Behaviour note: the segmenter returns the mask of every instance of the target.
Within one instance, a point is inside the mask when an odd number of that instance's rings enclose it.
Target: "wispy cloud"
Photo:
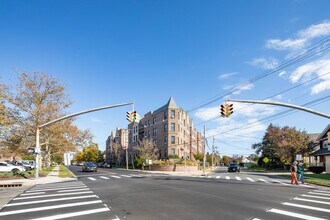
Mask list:
[[[218,79],[224,80],[222,79],[228,79],[232,77],[233,76],[238,74],[238,72],[228,72],[230,73],[225,73],[219,76]]]
[[[254,84],[250,83],[252,84],[247,83],[244,85],[240,86],[240,88],[236,91],[232,93],[236,95],[242,93],[240,92],[251,90],[254,86]],[[241,84],[234,84],[230,85],[225,85],[222,87],[224,90],[228,90],[233,89],[239,86]]]
[[[287,74],[286,71],[282,71],[279,73],[279,77],[283,77]]]
[[[91,117],[90,120],[95,123],[103,123],[105,122],[95,117]]]
[[[265,69],[271,69],[275,68],[278,64],[278,60],[274,58],[270,57],[266,58],[262,57],[263,58],[256,58],[251,61],[246,62],[251,65],[259,67]]]
[[[311,40],[322,37],[330,35],[330,21],[324,21],[323,23],[317,24],[312,25],[305,29],[301,30],[297,33],[295,38],[283,39],[285,40],[277,39],[270,39],[266,41],[266,47],[270,49],[281,50],[294,50],[301,49],[305,47],[309,44]]]

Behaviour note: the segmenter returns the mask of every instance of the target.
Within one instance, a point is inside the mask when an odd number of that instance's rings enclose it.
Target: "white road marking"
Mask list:
[[[221,176],[216,176],[216,179],[219,179],[220,177]]]
[[[245,179],[247,179],[252,182],[256,182],[254,180],[248,177]]]
[[[84,196],[70,197],[54,199],[42,200],[34,201],[24,202],[16,203],[12,203],[4,205],[4,207],[13,206],[25,205],[30,204],[34,204],[50,202],[63,201],[79,199],[92,198],[100,198],[96,195],[87,195],[89,196]]]
[[[30,220],[54,220],[68,218],[72,217],[88,215],[89,214],[93,214],[97,213],[110,211],[110,209],[108,208],[98,208],[100,209],[95,209],[83,211],[76,212],[64,214],[57,215],[45,217],[38,218],[32,219]]]
[[[310,188],[315,188],[315,187],[304,184],[299,184],[300,186]]]
[[[48,185],[40,187],[41,186],[37,187],[34,187],[33,190],[41,190],[50,189],[62,187],[64,188],[65,187],[74,187],[85,186],[85,184],[81,183],[76,183],[72,184],[62,184],[52,185]]]
[[[269,184],[270,182],[267,181],[263,179],[257,179],[261,181]]]
[[[34,193],[24,193],[19,196],[23,196],[36,195],[45,194],[45,192],[38,192]]]
[[[87,178],[93,181],[97,180],[96,179],[92,177],[89,177]]]
[[[308,192],[309,194],[318,195],[330,196],[330,194],[325,193],[313,192]]]
[[[326,209],[317,207],[309,206],[297,204],[285,202],[285,203],[282,204],[285,205],[296,207],[307,209],[309,209],[319,211],[326,212],[330,213],[330,209]]]
[[[30,212],[34,212],[47,210],[63,208],[70,207],[78,206],[83,205],[87,205],[91,204],[102,203],[102,201],[100,200],[97,200],[93,201],[81,202],[73,203],[58,205],[48,206],[33,208],[24,209],[11,211],[4,212],[0,212],[0,216],[5,216],[9,215],[25,213]]]
[[[64,190],[56,191],[60,193],[67,192],[75,192],[82,191],[91,190],[89,188],[86,188],[82,189],[78,189],[68,190]]]
[[[134,174],[130,174],[131,176],[136,177],[140,177],[141,179],[142,176]]]
[[[226,176],[225,179],[229,180],[231,178],[228,176]]]
[[[240,177],[236,176],[236,179],[240,181],[242,180]]]
[[[120,175],[123,177],[131,178],[133,176],[124,175]]]
[[[254,220],[260,220],[262,219],[256,218],[251,219]]]
[[[271,209],[267,211],[270,212],[284,215],[297,218],[309,220],[327,220],[325,219],[316,217],[302,214],[298,213],[292,212],[276,209]]]
[[[85,188],[88,186],[84,185],[83,186],[71,187],[62,187],[52,188],[41,190],[35,190],[25,191],[28,192],[41,192],[50,191],[61,190],[72,189]]]
[[[313,198],[323,199],[330,200],[330,197],[323,197],[319,196],[309,195],[304,194],[301,196]]]
[[[307,199],[299,198],[298,199],[297,197],[293,199],[296,200],[303,201],[315,203],[324,204],[330,205],[330,202],[328,202],[316,200]]]
[[[208,176],[207,178],[212,178],[212,176]]]
[[[118,176],[111,175],[111,177],[119,179],[117,178],[122,178]]]
[[[316,192],[317,192],[330,194],[330,191],[316,190],[313,191]]]
[[[81,192],[65,193],[55,194],[47,195],[33,196],[21,197],[12,199],[14,200],[18,200],[31,199],[40,198],[49,197],[64,196],[73,195],[82,194],[86,194],[93,193],[92,191],[88,191],[86,192]]]
[[[109,179],[109,178],[104,176],[100,176],[100,178],[105,179]]]
[[[281,182],[282,181],[276,180],[272,180],[275,182],[279,183],[283,185],[289,185],[289,184]]]

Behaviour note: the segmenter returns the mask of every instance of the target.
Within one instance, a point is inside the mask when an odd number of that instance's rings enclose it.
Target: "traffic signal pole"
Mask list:
[[[300,110],[308,112],[316,115],[330,119],[330,115],[317,111],[307,108],[300,106],[295,105],[281,102],[267,101],[248,100],[247,100],[226,100],[226,102],[236,102],[245,103],[262,104],[273,105],[286,107]]]

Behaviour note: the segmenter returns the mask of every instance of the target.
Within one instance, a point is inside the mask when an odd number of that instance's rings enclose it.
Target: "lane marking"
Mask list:
[[[109,178],[104,176],[100,176],[100,178],[105,179],[111,179]]]
[[[21,205],[34,204],[50,202],[62,201],[73,200],[79,199],[92,198],[100,198],[96,195],[87,195],[89,196],[84,196],[70,197],[54,199],[41,200],[35,201],[24,202],[16,203],[12,203],[4,205],[4,207],[11,206],[17,206]]]
[[[25,192],[41,192],[50,191],[61,190],[72,189],[85,188],[87,187],[85,184],[84,186],[70,187],[60,187],[48,189],[40,190],[30,190]]]
[[[12,200],[18,200],[31,199],[40,198],[49,197],[64,196],[70,195],[85,194],[93,193],[92,191],[89,191],[85,192],[81,192],[65,193],[56,194],[46,195],[35,196],[23,197],[15,198]]]
[[[19,196],[23,196],[36,195],[45,194],[45,192],[38,192],[34,193],[24,193]]]
[[[242,180],[240,177],[236,176],[236,179],[240,181]]]
[[[98,171],[103,173],[112,174],[117,174],[115,173],[110,171],[106,171],[102,170],[99,169]]]
[[[254,180],[249,177],[245,178],[252,182],[256,182]]]
[[[119,179],[119,178],[123,178],[122,177],[111,175],[111,177]]]
[[[134,177],[138,177],[141,178],[142,176],[134,174],[129,174]]]
[[[271,183],[263,179],[257,179],[268,184],[269,184]]]
[[[91,190],[88,188],[83,188],[85,189],[80,189],[66,190],[65,190],[56,191],[60,193],[65,192],[71,192],[84,191]]]
[[[72,187],[85,186],[85,184],[81,183],[77,183],[79,182],[72,184],[63,184],[51,185],[41,186],[43,187],[37,186],[32,189],[37,190],[50,189],[54,188],[63,187]]]
[[[75,212],[64,214],[57,215],[44,217],[40,218],[30,219],[33,220],[54,220],[66,218],[80,216],[91,214],[93,214],[97,213],[110,211],[110,209],[108,208],[98,208],[100,209],[95,209],[83,211]]]
[[[302,196],[306,197],[315,198],[323,199],[330,200],[330,197],[323,197],[319,196],[309,195],[303,194]]]
[[[226,176],[225,179],[229,180],[231,178],[228,176]]]
[[[216,176],[216,179],[219,179],[220,177],[221,176]]]
[[[11,211],[4,212],[0,212],[0,216],[5,216],[9,215],[25,213],[30,212],[34,212],[47,210],[63,208],[70,207],[78,206],[83,205],[87,205],[91,204],[102,203],[102,201],[100,200],[94,200],[96,201],[91,201],[74,203],[64,204],[58,205],[48,206],[33,208],[24,209]]]
[[[279,183],[283,185],[289,185],[291,184],[284,183],[278,180],[273,180],[274,182]]]
[[[305,184],[299,184],[300,186],[310,188],[316,188],[314,186],[310,186]]]
[[[131,178],[133,176],[124,175],[120,175],[123,177]]]
[[[330,205],[330,202],[321,201],[317,200],[305,199],[296,197],[295,199],[294,197],[294,200],[303,201],[315,203],[324,204]]]
[[[327,220],[325,219],[316,217],[307,215],[305,215],[298,213],[291,212],[277,209],[271,209],[266,212],[270,212],[284,215],[288,216],[302,219],[315,220]]]
[[[330,191],[316,190],[313,191],[323,193],[330,194]]]
[[[207,178],[212,178],[212,176],[208,176]]]
[[[92,177],[89,177],[87,178],[93,181],[97,180],[96,179]]]
[[[318,195],[330,196],[330,194],[325,193],[313,192],[308,192],[309,194]]]
[[[319,211],[326,212],[330,213],[330,209],[326,209],[317,207],[309,206],[297,204],[285,202],[285,203],[282,204],[285,205],[296,207],[308,209]]]

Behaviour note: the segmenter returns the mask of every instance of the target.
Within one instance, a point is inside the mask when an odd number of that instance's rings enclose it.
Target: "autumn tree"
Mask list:
[[[141,142],[140,140],[136,149],[138,152],[143,164],[142,165],[142,169],[144,169],[144,164],[145,164],[147,159],[151,160],[155,160],[158,159],[159,150],[154,146],[152,140],[148,139],[143,139]]]

